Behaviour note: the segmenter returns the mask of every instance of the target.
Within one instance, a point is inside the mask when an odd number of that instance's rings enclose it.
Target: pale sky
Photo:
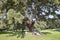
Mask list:
[[[56,9],[55,13],[59,15],[60,15],[60,10],[57,11]]]

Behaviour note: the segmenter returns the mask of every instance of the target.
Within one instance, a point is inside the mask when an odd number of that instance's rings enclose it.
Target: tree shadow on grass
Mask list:
[[[20,31],[22,32],[19,32],[17,37],[18,39],[21,35],[21,38],[24,38],[25,34],[25,30],[24,32]]]
[[[60,32],[60,30],[56,29],[58,30],[53,30],[56,31]]]
[[[40,32],[45,35],[50,34],[52,33],[49,32]]]
[[[55,29],[52,31],[56,31],[60,32],[60,29]]]
[[[18,39],[19,37],[24,38],[25,36],[25,30],[24,32],[20,31],[2,31],[4,32],[0,32],[0,36],[2,34],[10,34],[5,37],[8,37],[13,36],[17,36]]]
[[[13,32],[12,31],[8,32],[10,31],[4,31],[0,32],[0,34],[13,34]]]
[[[17,36],[17,38],[22,37],[20,38],[24,38],[25,34],[25,32],[19,31],[15,31],[15,32],[9,35],[10,36]]]

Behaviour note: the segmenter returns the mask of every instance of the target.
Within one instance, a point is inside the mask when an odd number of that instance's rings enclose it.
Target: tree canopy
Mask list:
[[[39,21],[40,20],[46,21],[52,19],[52,20],[59,19],[60,19],[60,0],[0,0],[0,20],[2,17],[2,21],[4,19],[9,20],[10,23],[12,21],[12,17],[16,18],[15,19],[15,21],[23,22],[22,21],[22,19],[26,16],[30,18],[32,20],[34,18]]]

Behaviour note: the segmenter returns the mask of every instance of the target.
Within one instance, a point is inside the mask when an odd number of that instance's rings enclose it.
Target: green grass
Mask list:
[[[21,32],[14,32],[12,31],[8,32],[10,31],[6,32],[2,32],[2,34],[0,31],[0,40],[60,40],[60,28],[59,30],[57,29],[51,30],[53,29],[48,29],[50,30],[42,30],[41,33],[43,33],[39,36],[29,33],[25,34],[25,35],[21,34]],[[25,37],[23,38],[22,39],[22,35]]]

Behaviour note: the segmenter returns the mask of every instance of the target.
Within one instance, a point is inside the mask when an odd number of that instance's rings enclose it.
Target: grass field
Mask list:
[[[51,29],[47,30],[42,30],[41,32],[42,34],[40,36],[29,33],[25,34],[23,34],[20,32],[15,32],[11,31],[5,32],[0,32],[0,40],[60,40],[60,29]],[[25,38],[22,38],[23,37]]]

